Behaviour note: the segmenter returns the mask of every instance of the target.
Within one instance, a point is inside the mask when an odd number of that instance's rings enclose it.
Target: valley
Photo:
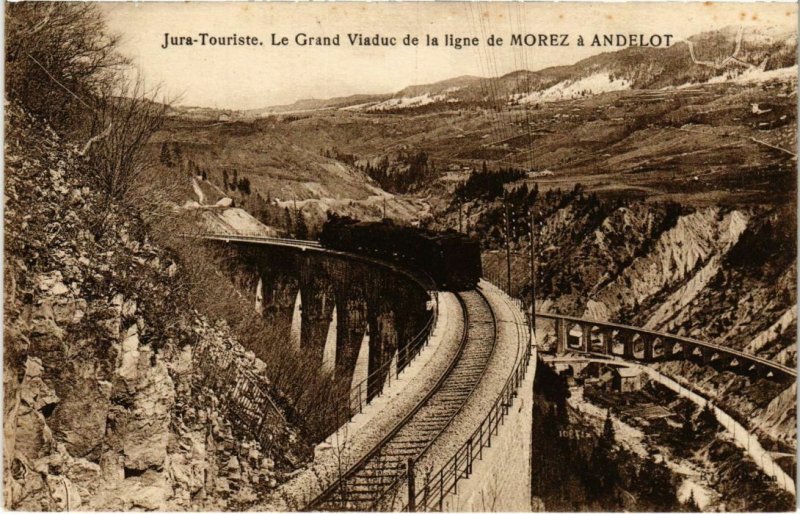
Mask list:
[[[24,2],[8,8],[5,195],[4,486],[6,508],[24,510],[314,510],[314,506],[363,510],[510,506],[511,511],[784,511],[795,504],[797,437],[797,47],[797,29],[752,22],[673,39],[669,31],[620,33],[594,26],[594,40],[609,51],[537,69],[527,58],[572,45],[571,36],[555,28],[511,27],[512,71],[500,74],[484,39],[462,28],[435,32],[450,55],[475,55],[473,66],[437,83],[399,82],[396,92],[360,87],[385,67],[327,69],[332,81],[346,81],[357,94],[236,110],[224,99],[194,107],[158,94],[119,71],[142,58],[116,54],[119,42],[104,24],[105,6]],[[332,29],[319,22],[303,33],[273,29],[271,45],[284,51],[381,52],[408,44],[379,25]],[[247,31],[214,26],[192,40],[193,28],[157,33],[164,53],[251,51],[250,46],[270,46]],[[268,66],[276,81],[305,81],[276,61]],[[64,35],[97,61],[76,60],[60,43]],[[498,469],[509,474],[513,493],[499,499]],[[245,65],[219,83],[250,77]]]
[[[329,213],[463,231],[482,242],[484,275],[527,302],[531,296],[529,212],[535,221],[536,289],[537,310],[615,321],[678,334],[750,351],[790,366],[796,366],[796,240],[796,67],[748,71],[687,82],[671,74],[672,85],[653,75],[644,87],[641,76],[624,71],[599,72],[595,66],[590,75],[551,83],[539,75],[521,72],[496,79],[469,77],[405,90],[390,98],[360,98],[345,106],[333,102],[306,110],[265,112],[256,118],[206,124],[201,144],[193,143],[186,152],[218,185],[220,169],[234,169],[250,178],[252,191],[318,227]],[[757,433],[762,444],[795,453],[796,443],[794,386],[785,389],[763,380],[755,381],[685,363],[658,364],[660,370],[688,381]],[[160,138],[168,144],[177,144],[198,125],[174,119]],[[506,244],[511,258],[511,283],[506,278]],[[283,230],[292,233],[293,222],[284,216]],[[785,469],[793,469],[794,459],[781,461]],[[628,50],[619,55],[632,56],[646,49]],[[663,51],[670,57],[678,51],[674,47]]]

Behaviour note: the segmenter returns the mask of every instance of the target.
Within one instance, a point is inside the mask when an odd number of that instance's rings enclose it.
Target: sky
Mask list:
[[[673,43],[703,31],[734,25],[747,27],[777,26],[796,31],[797,8],[795,3],[622,3],[468,2],[345,2],[305,3],[129,2],[102,4],[110,31],[121,36],[120,51],[130,57],[148,84],[159,84],[171,96],[179,96],[178,104],[233,109],[249,109],[291,103],[299,99],[332,97],[366,93],[391,93],[413,84],[424,84],[464,75],[493,76],[524,68],[532,70],[572,63],[595,54],[618,48],[577,47],[577,35],[612,34],[671,34]],[[259,46],[169,46],[164,50],[165,35],[199,37],[200,32],[214,36],[257,36],[264,44]],[[569,47],[510,47],[507,42],[512,33],[569,34]],[[352,47],[347,40],[348,32],[397,37],[396,47]],[[340,35],[341,47],[296,46],[295,37],[299,32],[312,36]],[[458,50],[443,46],[444,34],[480,38],[480,46]],[[492,33],[507,40],[504,46],[487,47],[486,40]],[[402,46],[402,38],[407,34],[421,38],[418,46]],[[271,36],[290,38],[288,46],[272,46]],[[441,46],[424,46],[425,34],[438,37]]]

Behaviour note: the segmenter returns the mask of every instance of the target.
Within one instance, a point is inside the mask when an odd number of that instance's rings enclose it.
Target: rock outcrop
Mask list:
[[[197,345],[216,347],[239,357],[242,364],[260,368],[235,341],[224,323],[211,324],[182,301],[180,265],[148,239],[147,230],[131,210],[109,201],[91,187],[82,161],[47,127],[10,104],[7,110],[6,216],[4,398],[4,484],[5,508],[27,510],[203,510],[241,509],[254,504],[292,471],[285,454],[305,455],[305,443],[298,431],[279,416],[272,418],[274,432],[291,434],[268,448],[234,428],[225,392],[210,388],[192,352]]]
[[[572,193],[546,193],[537,204],[540,227],[537,242],[540,253],[537,309],[596,319],[608,320],[691,337],[743,350],[792,366],[796,363],[796,229],[794,205],[786,204],[732,207],[712,206],[693,207],[653,202],[602,202],[575,189]],[[682,378],[716,400],[764,438],[764,444],[786,445],[787,452],[796,445],[794,389],[763,379],[753,379],[688,363],[665,364],[663,371]],[[525,238],[512,256],[515,291],[522,285],[522,298],[530,293],[524,288],[530,277]],[[504,254],[484,255],[484,272],[505,281]]]

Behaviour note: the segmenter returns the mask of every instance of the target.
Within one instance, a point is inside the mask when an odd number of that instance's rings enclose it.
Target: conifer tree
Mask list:
[[[684,419],[682,424],[681,431],[684,440],[689,442],[694,440],[695,436],[695,428],[692,422],[691,415],[687,413],[686,417]]]
[[[180,145],[177,143],[173,143],[173,149],[172,153],[173,159],[173,166],[177,165],[181,165],[183,161],[182,151]]]
[[[168,146],[166,142],[163,142],[161,146],[160,157],[160,162],[164,165],[171,168],[173,165],[171,158],[170,152]]]
[[[708,401],[705,405],[698,416],[697,422],[699,427],[703,429],[708,429],[716,431],[718,427],[718,422],[715,415],[714,410]]]
[[[299,239],[307,239],[309,234],[307,225],[304,218],[302,211],[298,211],[295,229],[295,237]]]
[[[291,235],[293,234],[293,228],[294,230],[291,213],[288,207],[285,207],[284,210],[283,224],[286,231]]]
[[[690,495],[685,504],[684,509],[687,512],[702,512],[695,498],[693,488],[690,492]]]

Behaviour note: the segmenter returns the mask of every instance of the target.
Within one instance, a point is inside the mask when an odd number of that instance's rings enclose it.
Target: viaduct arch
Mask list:
[[[690,360],[754,377],[762,377],[778,380],[796,380],[797,374],[796,370],[777,362],[731,348],[691,338],[625,325],[602,321],[585,319],[557,314],[537,312],[535,317],[552,321],[555,325],[556,345],[556,355],[562,355],[568,351],[618,356],[626,360],[645,362],[654,362],[672,360]]]
[[[330,328],[335,325],[335,356],[334,373],[348,388],[352,380],[362,342],[368,337],[368,361],[367,400],[380,393],[389,370],[388,363],[396,358],[397,371],[402,370],[409,361],[412,341],[427,327],[435,312],[435,285],[428,278],[377,260],[324,248],[314,241],[297,241],[263,237],[210,235],[203,238],[221,245],[228,253],[228,268],[240,288],[252,295],[255,309],[273,324],[287,343],[291,344],[292,321],[298,296],[300,300],[300,350],[311,354],[313,364],[321,366]]]

